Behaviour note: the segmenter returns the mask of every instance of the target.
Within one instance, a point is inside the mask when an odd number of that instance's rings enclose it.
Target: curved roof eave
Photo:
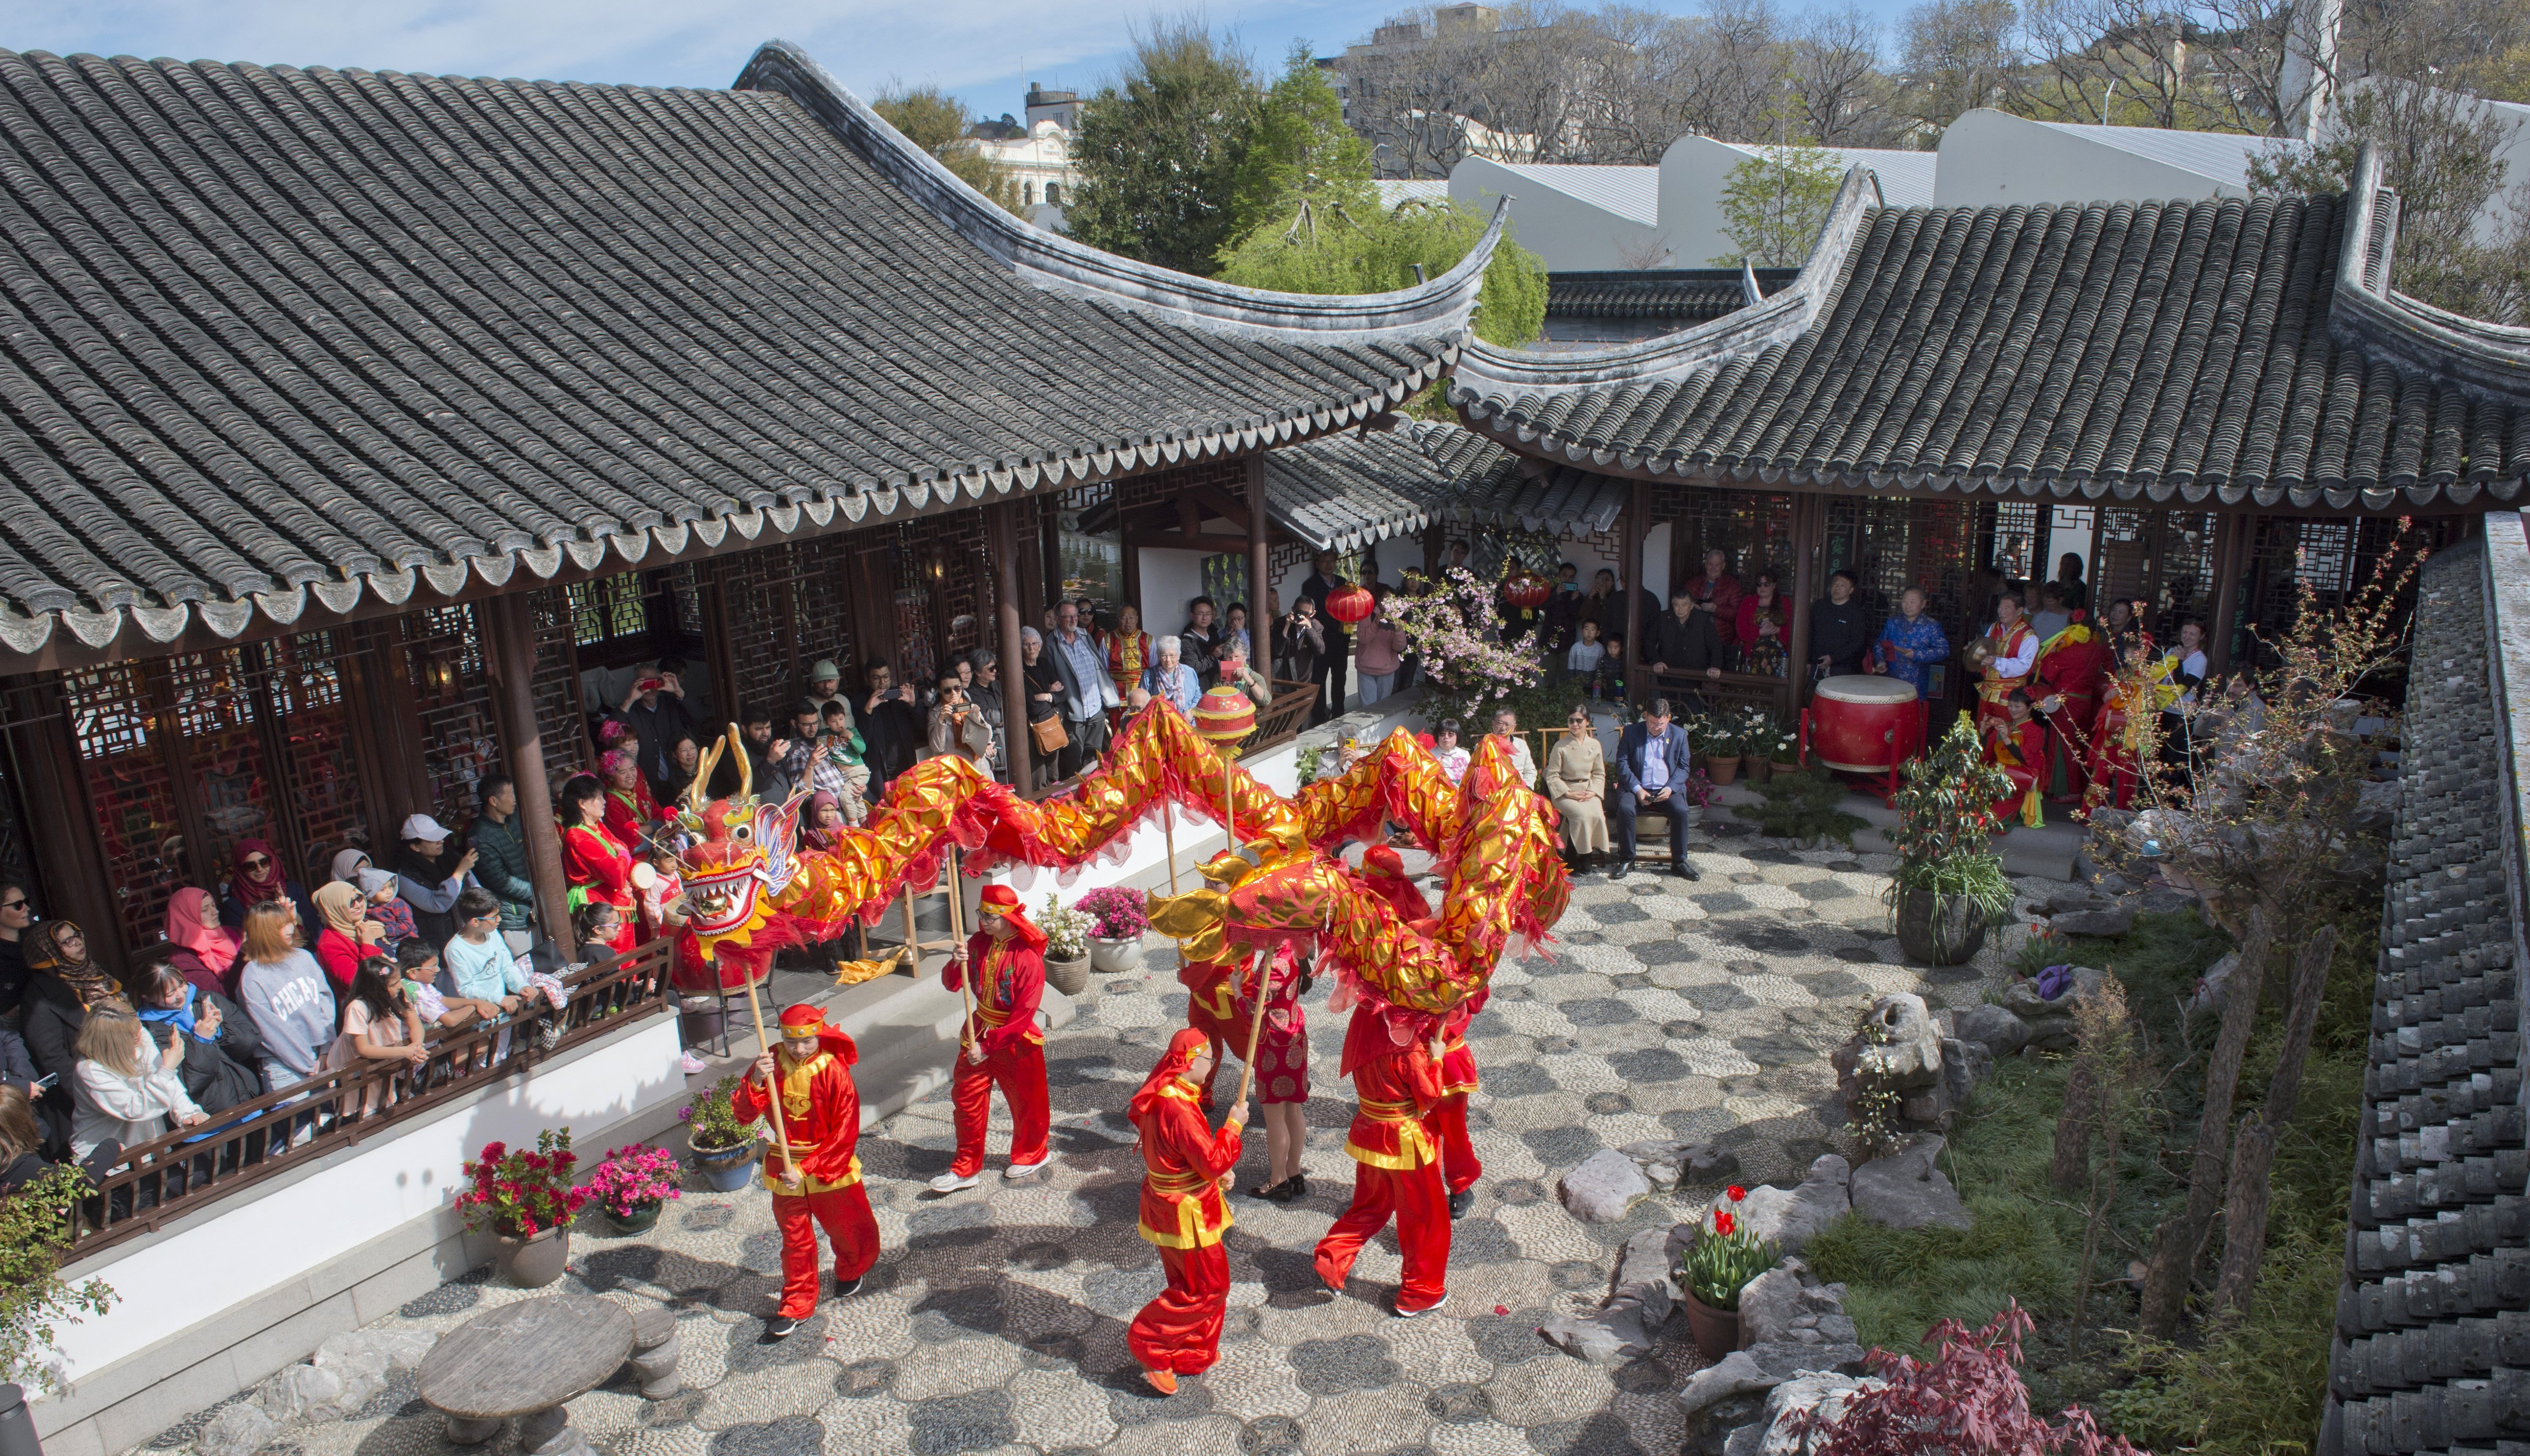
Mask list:
[[[1498,204],[1478,243],[1451,271],[1412,289],[1359,296],[1303,295],[1238,287],[1109,253],[1024,223],[975,190],[925,150],[912,144],[796,44],[777,39],[760,46],[732,87],[788,95],[949,227],[1040,288],[1151,313],[1182,325],[1328,344],[1362,343],[1393,335],[1465,334],[1470,324],[1482,277],[1507,227],[1508,199]]]
[[[2395,291],[2390,284],[2399,222],[2398,198],[2386,186],[2384,163],[2368,142],[2359,152],[2347,195],[2346,240],[2338,254],[2337,278],[2331,300],[2330,331],[2340,343],[2392,360],[2402,367],[2508,404],[2530,404],[2530,330],[2475,320],[2432,306]]]

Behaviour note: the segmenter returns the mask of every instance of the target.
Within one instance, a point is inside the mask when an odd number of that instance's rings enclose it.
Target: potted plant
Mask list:
[[[680,1198],[681,1165],[673,1152],[639,1144],[609,1151],[593,1172],[585,1190],[593,1197],[606,1223],[617,1236],[643,1233],[655,1224],[666,1203]]]
[[[1144,891],[1111,886],[1090,891],[1076,902],[1076,908],[1090,917],[1089,953],[1092,968],[1102,974],[1116,974],[1132,970],[1142,962],[1142,940],[1149,927]]]
[[[469,1183],[455,1200],[468,1231],[490,1231],[497,1237],[499,1272],[513,1284],[526,1289],[547,1286],[560,1278],[568,1263],[570,1225],[589,1195],[573,1184],[576,1161],[568,1128],[539,1131],[536,1150],[511,1149],[498,1141],[485,1145],[478,1159],[462,1165]]]
[[[57,1349],[57,1324],[82,1324],[83,1315],[104,1316],[119,1297],[103,1280],[91,1278],[74,1287],[58,1275],[75,1229],[76,1209],[94,1189],[86,1174],[76,1166],[56,1163],[12,1195],[0,1198],[0,1449],[23,1449],[7,1440],[13,1424],[25,1434],[28,1449],[38,1449],[21,1391],[59,1393],[69,1389],[67,1363]]]
[[[694,1099],[679,1115],[687,1125],[688,1146],[708,1188],[728,1193],[743,1187],[752,1175],[757,1147],[753,1125],[738,1119],[733,1099],[742,1077],[735,1074],[719,1079],[707,1093]]]
[[[1735,806],[1732,812],[1737,817],[1756,822],[1762,835],[1791,840],[1797,849],[1819,849],[1832,838],[1851,850],[1853,833],[1867,827],[1867,821],[1842,809],[1848,790],[1821,768],[1804,770],[1779,766],[1770,782],[1758,790],[1760,802]]]
[[[1690,745],[1702,755],[1707,775],[1716,786],[1726,786],[1734,782],[1740,767],[1741,749],[1738,726],[1728,716],[1717,714],[1706,719],[1690,734]]]
[[[1897,867],[1886,894],[1899,945],[1910,959],[1938,966],[1965,963],[1982,944],[1988,929],[2009,912],[2013,893],[1991,840],[1998,823],[1991,806],[2014,791],[2007,776],[1983,760],[1979,738],[1968,715],[1964,713],[1928,755],[1903,766],[1905,784],[1895,800]]]
[[[1045,958],[1048,983],[1068,997],[1081,996],[1087,988],[1089,965],[1088,938],[1094,919],[1079,909],[1062,906],[1055,894],[1049,892],[1039,926],[1048,938]]]
[[[1742,1346],[1737,1302],[1743,1286],[1776,1264],[1779,1252],[1771,1242],[1758,1240],[1737,1212],[1746,1190],[1734,1184],[1699,1224],[1697,1237],[1683,1254],[1678,1282],[1684,1291],[1690,1331],[1698,1350],[1709,1361],[1718,1361]]]

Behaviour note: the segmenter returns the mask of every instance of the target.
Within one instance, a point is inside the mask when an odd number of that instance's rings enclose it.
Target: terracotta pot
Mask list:
[[[600,1209],[600,1214],[610,1232],[617,1236],[629,1236],[648,1231],[655,1225],[665,1205],[655,1203],[635,1208],[631,1214],[619,1214],[611,1209]]]
[[[1087,989],[1090,963],[1089,956],[1084,956],[1069,959],[1057,959],[1050,956],[1044,961],[1048,984],[1068,997],[1079,997]]]
[[[1973,900],[1961,895],[1945,894],[1930,890],[1899,889],[1895,909],[1895,933],[1907,959],[1939,967],[1968,962],[1982,945],[1987,932],[1986,916]]]
[[[1090,966],[1100,974],[1119,974],[1136,969],[1141,965],[1143,957],[1143,942],[1141,937],[1112,939],[1093,936],[1089,938]]]
[[[1705,762],[1708,779],[1717,786],[1728,785],[1735,782],[1742,760],[1736,756],[1727,757],[1707,756]]]
[[[1699,1352],[1708,1362],[1717,1362],[1740,1348],[1741,1328],[1739,1314],[1734,1310],[1716,1310],[1704,1304],[1691,1291],[1684,1294],[1684,1304],[1691,1336]]]
[[[569,1225],[522,1237],[505,1234],[497,1236],[498,1251],[496,1258],[498,1272],[512,1285],[522,1288],[541,1288],[558,1281],[566,1270],[569,1255]]]
[[[1770,760],[1758,757],[1746,757],[1743,766],[1751,782],[1762,783],[1770,782],[1774,771],[1774,766]]]
[[[693,1160],[708,1186],[715,1191],[730,1192],[743,1188],[753,1178],[758,1149],[752,1141],[722,1149],[692,1149]]]

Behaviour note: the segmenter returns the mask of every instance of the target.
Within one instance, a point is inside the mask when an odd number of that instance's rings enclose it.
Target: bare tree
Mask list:
[[[2022,90],[2029,110],[2047,119],[2104,125],[2122,123],[2179,130],[2197,119],[2190,91],[2187,17],[2153,0],[2032,0],[2022,16],[2029,52],[2036,58]]]
[[[2010,0],[1929,0],[1908,13],[1901,33],[1902,70],[1898,105],[1928,144],[1949,123],[1967,110],[1999,104],[2013,92],[2023,69],[2017,34],[2018,15]]]
[[[1679,116],[1687,131],[1735,142],[1788,140],[1788,118],[1786,106],[1787,51],[1781,21],[1768,0],[1707,0],[1703,12],[1681,22],[1675,43],[1679,47],[1675,70],[1681,92]]]

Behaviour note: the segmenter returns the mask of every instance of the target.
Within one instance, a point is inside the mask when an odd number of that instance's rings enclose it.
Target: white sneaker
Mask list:
[[[1006,1179],[1015,1181],[1028,1177],[1049,1165],[1051,1161],[1050,1157],[1031,1163],[1014,1163],[1007,1166],[1004,1175]]]
[[[1395,1317],[1403,1320],[1413,1320],[1440,1310],[1448,1303],[1448,1297],[1446,1292],[1441,1299],[1437,1300],[1431,1305],[1420,1309],[1409,1311],[1392,1305],[1392,1312]]]
[[[687,1075],[697,1075],[707,1071],[706,1064],[689,1051],[682,1053],[682,1072]]]
[[[929,1180],[928,1187],[935,1194],[947,1194],[978,1186],[979,1178],[974,1174],[963,1175],[948,1172]]]

